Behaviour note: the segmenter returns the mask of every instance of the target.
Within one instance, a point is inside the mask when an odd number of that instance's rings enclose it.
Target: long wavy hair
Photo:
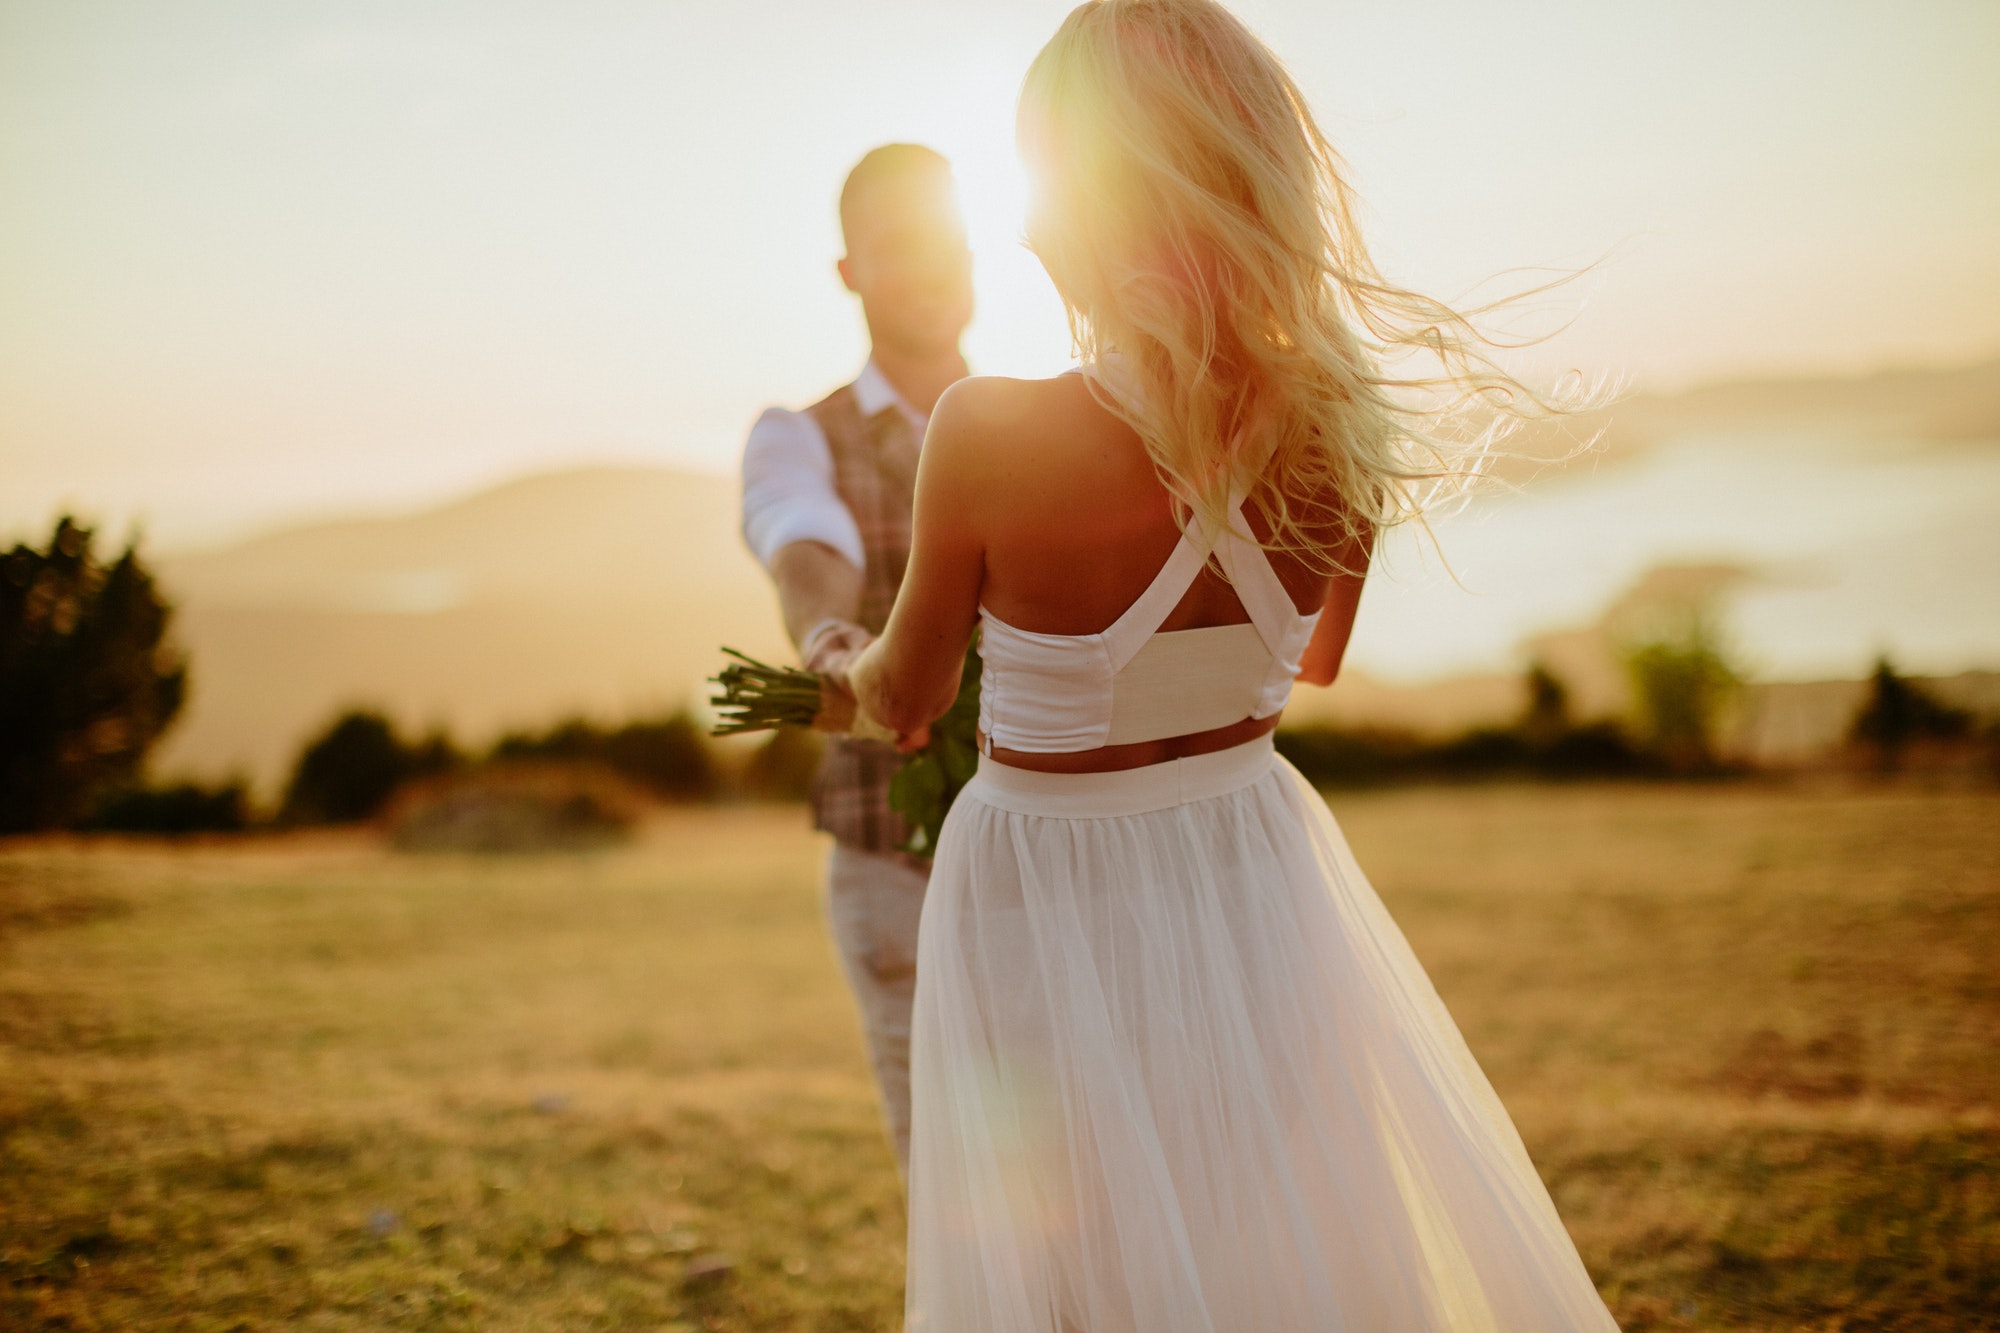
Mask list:
[[[1290,552],[1318,571],[1341,570],[1388,526],[1416,519],[1479,472],[1482,457],[1518,420],[1563,412],[1558,396],[1533,391],[1493,362],[1497,341],[1474,324],[1494,306],[1465,311],[1387,282],[1368,257],[1345,167],[1277,57],[1232,14],[1210,0],[1093,0],[1074,9],[1029,68],[1019,103],[1017,135],[1033,191],[1025,238],[1064,299],[1074,341],[1101,400],[1139,433],[1176,505],[1204,525],[1221,526],[1236,494],[1262,513],[1266,548]]]

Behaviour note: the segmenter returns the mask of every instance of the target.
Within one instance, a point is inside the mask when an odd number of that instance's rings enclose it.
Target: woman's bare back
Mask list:
[[[977,525],[986,553],[979,602],[989,613],[1020,630],[1077,636],[1099,632],[1113,623],[1152,582],[1180,538],[1170,500],[1138,435],[1096,399],[1084,375],[1070,374],[1047,380],[982,379],[953,391],[972,399],[982,441]],[[995,749],[994,757],[1013,766],[1064,772],[1119,770],[1225,748],[1272,730],[1278,720],[1272,716],[1179,737],[1074,753],[1048,754]],[[1162,632],[1247,623],[1250,618],[1233,588],[1210,566],[1161,625]],[[1273,565],[1302,615],[1326,607],[1333,579],[1291,556],[1273,555]]]
[[[1071,374],[1048,380],[984,380],[981,399],[991,427],[988,501],[979,517],[988,555],[981,605],[1016,628],[1052,634],[1088,634],[1106,629],[1151,583],[1180,537],[1169,499],[1137,434],[1095,399],[1083,375]],[[1162,631],[1247,622],[1248,616],[1233,590],[1211,567],[1177,606]],[[1323,605],[1330,581],[1293,558],[1275,554],[1273,564],[1302,614]]]

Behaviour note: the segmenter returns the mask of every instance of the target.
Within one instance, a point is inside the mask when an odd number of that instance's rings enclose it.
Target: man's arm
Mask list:
[[[859,611],[863,589],[863,571],[836,550],[818,540],[808,539],[791,542],[777,551],[767,567],[777,591],[786,631],[803,657],[808,646],[808,635],[830,621],[852,622]]]
[[[864,550],[855,520],[839,497],[834,480],[831,452],[822,429],[809,414],[772,408],[760,417],[749,434],[742,460],[742,529],[745,542],[774,580],[787,633],[803,655],[814,630],[829,620],[850,621],[858,613],[863,585]]]
[[[847,670],[873,637],[853,620],[859,609],[863,586],[863,572],[832,548],[814,539],[790,543],[777,552],[768,568],[777,589],[786,631],[798,649],[803,666],[823,674],[820,711],[815,726],[826,731],[845,732],[855,723],[855,702],[847,687]]]
[[[872,637],[854,621],[862,601],[865,553],[858,527],[835,487],[830,449],[818,423],[809,414],[773,409],[764,413],[750,432],[742,460],[742,529],[745,541],[773,579],[785,628],[806,667],[826,675],[819,725],[831,731],[845,731],[855,716],[852,697],[845,689],[847,668]]]

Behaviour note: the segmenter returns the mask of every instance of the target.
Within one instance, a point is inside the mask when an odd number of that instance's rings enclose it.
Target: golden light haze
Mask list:
[[[1064,365],[1068,346],[1053,293],[1019,246],[1011,116],[1020,76],[1067,3],[469,4],[37,3],[0,2],[0,526],[24,536],[68,503],[113,526],[139,518],[166,545],[214,541],[305,514],[401,506],[537,468],[622,459],[726,471],[760,405],[805,401],[848,376],[864,355],[859,316],[834,279],[834,196],[846,168],[871,144],[907,138],[934,144],[957,162],[978,257],[979,314],[968,347],[979,370],[1042,374]],[[1542,357],[1670,386],[1714,375],[1971,359],[2000,347],[1999,8],[1983,4],[1393,6],[1264,0],[1238,8],[1290,63],[1353,167],[1390,275],[1446,294],[1515,264],[1606,262],[1591,279],[1587,311]]]

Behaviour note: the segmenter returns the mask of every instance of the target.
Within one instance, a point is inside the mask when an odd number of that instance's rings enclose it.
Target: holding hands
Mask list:
[[[859,701],[850,673],[875,637],[860,626],[845,621],[829,620],[817,627],[807,636],[802,665],[820,677],[820,709],[813,722],[814,730],[846,734],[857,739],[891,741],[903,754],[922,749],[929,741],[929,726],[901,734],[878,721]]]

